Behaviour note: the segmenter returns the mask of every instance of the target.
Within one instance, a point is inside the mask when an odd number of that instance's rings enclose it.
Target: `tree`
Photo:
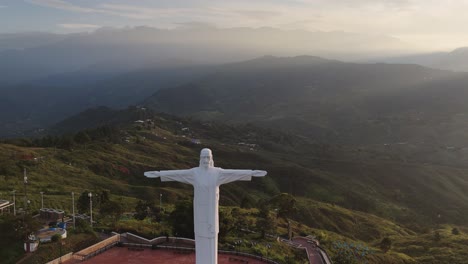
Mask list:
[[[69,135],[66,135],[62,136],[59,142],[59,146],[64,149],[71,150],[75,145],[76,144],[73,137]]]
[[[384,238],[383,238],[380,244],[380,246],[381,250],[385,253],[389,251],[392,245],[392,242],[390,238],[386,237]]]
[[[286,193],[282,193],[270,199],[270,203],[275,205],[278,209],[278,216],[281,217],[286,221],[294,215],[297,211],[296,203],[297,203],[296,199],[291,195]]]
[[[138,220],[142,220],[150,216],[154,209],[154,205],[147,201],[145,201],[139,200],[135,208],[135,212],[134,218]]]
[[[79,144],[85,144],[91,141],[91,139],[88,134],[84,131],[79,131],[74,137],[74,141]]]
[[[123,209],[120,203],[113,201],[109,200],[101,204],[99,211],[101,216],[104,218],[111,218],[114,225],[120,218],[123,213]]]
[[[52,242],[57,242],[61,240],[62,238],[60,234],[56,234],[52,236],[51,239]]]
[[[240,207],[243,208],[250,208],[255,207],[255,200],[249,195],[245,195],[241,201]]]
[[[109,191],[108,191],[105,190],[101,192],[98,196],[98,201],[97,206],[100,207],[104,204],[108,202],[110,202],[110,198],[109,198],[110,196]]]
[[[228,233],[234,229],[235,227],[235,220],[232,215],[230,211],[224,210],[220,210],[219,213],[219,238],[221,242],[224,242],[224,240]]]
[[[74,231],[77,233],[83,233],[94,234],[94,232],[91,226],[90,225],[89,221],[84,220],[79,218],[77,218],[76,221],[76,227]]]
[[[16,226],[15,225],[15,220],[13,216],[10,215],[0,216],[0,232],[2,235],[2,239],[0,239],[0,247],[4,248],[5,247],[12,243],[17,239],[17,235],[15,231]]]
[[[90,206],[89,208],[90,204],[89,191],[84,191],[80,196],[77,201],[77,206],[78,212],[87,214],[88,212],[89,214]],[[93,204],[96,205],[96,195],[93,195],[92,198]]]
[[[176,203],[174,211],[169,215],[169,221],[172,227],[172,232],[178,236],[189,238],[194,238],[194,224],[193,205],[192,201],[183,200]]]
[[[248,227],[249,223],[249,222],[245,214],[242,214],[239,208],[233,208],[231,212],[231,215],[234,216],[234,229],[239,230],[242,228],[244,228]]]
[[[371,254],[371,250],[366,246],[360,245],[361,244],[350,243],[343,241],[334,241],[332,245],[331,251],[333,252],[333,263],[338,264],[351,264],[366,263],[366,257]]]
[[[268,207],[266,204],[262,204],[260,208],[259,217],[256,224],[257,229],[260,230],[262,239],[263,238],[265,238],[267,233],[274,233],[276,230],[277,221],[276,217],[271,215]]]
[[[13,243],[17,240],[22,240],[26,239],[32,233],[37,231],[41,226],[39,222],[30,215],[18,216],[13,216],[10,215],[6,216],[2,216],[0,219],[0,231],[2,239],[0,239],[0,245],[7,246],[11,243]]]

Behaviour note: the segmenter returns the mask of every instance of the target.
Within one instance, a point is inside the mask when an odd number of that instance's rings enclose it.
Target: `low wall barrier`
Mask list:
[[[157,239],[163,239],[163,243],[167,241],[167,237],[161,237],[150,240],[139,237],[139,238],[146,242],[141,244],[137,243],[122,242],[120,245],[134,249],[140,248],[144,249],[145,248],[149,248],[157,250],[158,249],[173,250],[177,252],[185,253],[190,252],[190,253],[195,251],[195,247],[174,246],[169,245],[153,244],[149,243],[152,242],[161,241]],[[263,262],[273,264],[279,264],[279,263],[264,257],[252,254],[235,251],[219,250],[218,249],[218,253],[226,254],[236,256],[242,256],[262,261]],[[186,243],[193,243],[193,246],[195,245],[195,241],[191,239],[170,237],[169,236],[170,242],[178,242],[183,241]],[[137,236],[130,233],[126,233],[128,239],[128,235],[133,236]]]
[[[320,257],[321,257],[323,262],[327,264],[333,264],[333,263],[327,253],[326,250],[319,246],[317,246],[319,249],[320,253]]]
[[[130,250],[159,249],[174,250],[177,252],[185,253],[190,252],[190,253],[195,251],[195,240],[191,239],[176,237],[160,237],[149,240],[131,233],[117,234],[119,233],[112,232],[113,236],[106,239],[98,243],[73,254],[74,253],[69,253],[46,264],[57,264],[72,259],[83,261],[93,257],[116,246],[122,246],[126,247]],[[262,261],[263,262],[273,264],[279,264],[279,263],[261,256],[237,251],[218,250],[218,253],[226,254],[236,256],[242,256]],[[188,245],[190,246],[181,246],[161,245],[166,242],[177,244]],[[121,242],[121,237],[129,239],[133,241],[137,241],[140,243],[125,242]]]
[[[124,234],[121,235],[129,240],[140,243],[145,244],[158,245],[166,242],[171,243],[175,243],[173,244],[179,243],[188,245],[195,246],[195,240],[191,239],[184,238],[178,237],[160,237],[154,238],[150,240],[134,234],[128,232]]]
[[[67,261],[73,258],[73,252],[71,252],[58,258],[46,263],[47,264],[59,264],[63,262]]]
[[[75,259],[82,260],[82,261],[88,259],[101,253],[117,245],[120,241],[120,234],[114,233],[113,232],[114,235],[96,244],[82,250],[73,254],[73,258]]]
[[[269,259],[265,258],[264,257],[252,254],[240,252],[234,251],[232,251],[218,250],[218,253],[228,254],[230,255],[243,256],[256,259],[266,263],[275,264],[279,264],[279,263]]]

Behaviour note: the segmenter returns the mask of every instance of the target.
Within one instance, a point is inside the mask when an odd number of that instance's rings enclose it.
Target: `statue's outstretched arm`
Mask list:
[[[218,182],[219,184],[223,184],[235,181],[250,181],[252,176],[255,177],[262,177],[266,175],[267,173],[266,171],[258,170],[239,170],[225,169],[221,169]]]
[[[163,181],[176,181],[185,183],[189,184],[193,184],[193,175],[192,170],[169,170],[165,171],[153,171],[145,172],[144,175],[149,178],[155,178],[160,177],[162,182]]]
[[[257,177],[263,177],[267,175],[267,171],[261,170],[255,170],[254,169],[253,174],[252,176]]]
[[[144,175],[145,176],[148,178],[157,178],[161,176],[161,175],[160,171],[147,171],[149,172],[145,172]]]

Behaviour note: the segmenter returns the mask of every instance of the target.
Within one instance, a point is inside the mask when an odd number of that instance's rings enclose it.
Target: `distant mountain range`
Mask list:
[[[455,84],[458,74],[432,70],[412,65],[352,64],[306,56],[292,58],[267,56],[248,62],[233,62],[269,54],[288,56],[300,54],[311,54],[334,58],[350,59],[376,57],[387,57],[386,62],[417,63],[431,67],[455,70],[468,70],[468,49],[461,48],[453,52],[406,57],[393,57],[397,54],[412,49],[394,38],[383,36],[371,36],[340,32],[319,32],[291,31],[268,28],[240,28],[222,29],[206,26],[188,26],[173,30],[165,30],[147,27],[116,29],[100,29],[94,32],[63,35],[46,33],[0,34],[0,136],[22,136],[27,131],[44,128],[72,115],[91,107],[105,106],[113,108],[123,108],[146,101],[157,109],[179,114],[198,112],[196,116],[216,118],[221,115],[235,121],[247,120],[275,124],[274,120],[280,121],[284,125],[307,131],[318,138],[336,138],[336,133],[341,133],[337,126],[348,127],[348,116],[352,114],[353,125],[370,130],[366,120],[377,120],[389,114],[376,115],[373,108],[363,109],[376,100],[385,100],[379,107],[388,109],[400,104],[406,104],[407,115],[411,104],[419,104],[408,100],[417,98],[417,91],[409,97],[403,93],[393,94],[395,102],[387,98],[385,92],[376,97],[372,91],[388,90],[425,85],[436,85],[430,78],[440,78],[445,81],[437,85],[451,87],[461,85],[462,80]],[[180,101],[176,109],[170,109],[172,100],[166,91],[157,95],[160,99],[145,99],[160,89],[186,85],[174,91],[174,95],[179,96],[197,92],[182,105]],[[250,93],[261,99],[249,109],[237,108],[249,104]],[[205,110],[195,109],[191,101],[195,98],[205,101]],[[371,133],[381,135],[386,124],[377,129],[372,125]],[[450,105],[461,97],[456,96],[443,103]],[[406,136],[395,135],[390,141],[398,141]],[[208,100],[221,101],[229,110]],[[217,89],[204,87],[203,83],[217,85]],[[235,116],[241,110],[249,115],[245,117]],[[352,133],[351,137],[359,138],[363,131]],[[303,110],[314,115],[304,117]],[[345,47],[359,47],[350,52]],[[442,90],[434,88],[435,97]],[[286,108],[287,116],[281,112],[281,107]],[[264,97],[263,92],[268,92],[271,97]],[[157,102],[166,97],[168,102]],[[300,114],[292,114],[295,108]],[[290,101],[276,102],[286,98]],[[222,94],[211,93],[223,90]]]
[[[308,54],[343,59],[348,58],[368,58],[374,56],[401,54],[405,51],[412,50],[409,46],[395,38],[377,35],[366,35],[341,32],[311,32],[296,30],[282,30],[271,28],[231,28],[223,29],[198,25],[169,30],[145,27],[118,29],[103,28],[90,33],[79,33],[63,35],[40,33],[0,34],[0,91],[2,84],[17,84],[44,78],[55,74],[72,72],[96,65],[100,65],[99,69],[94,67],[94,72],[123,72],[157,65],[162,66],[169,60],[183,60],[198,64],[224,63],[244,60],[265,55],[290,56]],[[350,46],[354,47],[352,51],[346,49]]]
[[[458,71],[468,72],[468,47],[463,47],[454,50],[450,52],[440,52],[434,53],[405,56],[389,58],[378,60],[374,60],[377,61],[392,63],[397,63],[416,64],[421,65],[432,68],[449,70]]]
[[[468,125],[464,120],[468,114],[466,99],[468,95],[468,74],[430,69],[415,65],[371,64],[356,64],[327,60],[315,57],[302,56],[290,58],[265,57],[240,63],[220,67],[218,71],[199,80],[176,88],[160,90],[146,100],[146,106],[158,111],[179,115],[187,115],[209,120],[219,120],[237,123],[250,122],[297,133],[310,137],[322,142],[339,142],[349,144],[392,144],[405,142],[438,144],[463,147],[468,146],[468,137],[464,136]]]
[[[175,66],[168,64],[166,68],[158,67],[123,73],[118,75],[112,74],[105,75],[97,73],[93,74],[92,70],[80,71],[73,74],[65,74],[57,75],[29,84],[11,86],[0,90],[0,136],[22,136],[25,132],[37,129],[45,128],[83,110],[104,105],[115,108],[122,108],[139,103],[159,89],[181,85],[210,71],[211,66]]]
[[[0,34],[0,52],[4,51],[13,50],[22,50],[39,46],[47,45],[65,39],[67,35],[42,32],[26,32],[22,33],[6,33]]]
[[[282,30],[271,28],[217,28],[201,25],[189,25],[173,30],[167,30],[148,27],[140,27],[119,29],[103,28],[90,33],[58,34],[36,32],[30,33],[0,34],[0,91],[6,85],[10,85],[35,81],[57,74],[66,74],[91,69],[94,75],[114,73],[115,74],[156,66],[165,66],[168,61],[183,61],[193,64],[219,64],[245,60],[266,55],[285,56],[310,55],[349,61],[377,58],[384,58],[377,61],[388,62],[411,63],[443,69],[468,70],[466,48],[461,48],[449,53],[440,53],[403,56],[405,54],[416,54],[417,50],[395,38],[383,35],[367,35],[344,32],[312,32],[297,30]]]
[[[462,148],[468,147],[468,139],[463,131],[467,129],[464,119],[468,111],[465,100],[468,90],[465,86],[468,81],[468,74],[426,68],[418,65],[373,63],[369,64],[348,63],[309,56],[287,57],[264,56],[250,61],[220,65],[196,65],[184,66],[185,62],[174,61],[165,67],[155,66],[122,74],[94,75],[92,68],[69,74],[62,74],[49,77],[28,85],[11,86],[1,91],[0,118],[0,134],[4,136],[20,136],[26,131],[51,125],[71,115],[91,107],[106,106],[113,108],[124,108],[130,105],[144,105],[156,111],[179,115],[188,115],[203,119],[240,123],[251,122],[270,127],[275,127],[316,139],[321,142],[334,141],[349,144],[391,144],[409,142],[420,145],[429,142],[443,146]]]

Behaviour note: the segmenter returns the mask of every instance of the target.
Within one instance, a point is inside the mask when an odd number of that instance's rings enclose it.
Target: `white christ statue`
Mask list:
[[[196,264],[218,264],[218,240],[219,226],[218,215],[219,193],[219,185],[235,181],[250,181],[252,176],[257,177],[265,176],[268,172],[260,170],[239,170],[223,169],[218,167],[214,167],[213,157],[210,149],[205,148],[201,150],[199,167],[185,170],[152,171],[143,173],[147,178],[155,178],[160,177],[162,181],[176,181],[194,185],[194,228],[195,236]]]

